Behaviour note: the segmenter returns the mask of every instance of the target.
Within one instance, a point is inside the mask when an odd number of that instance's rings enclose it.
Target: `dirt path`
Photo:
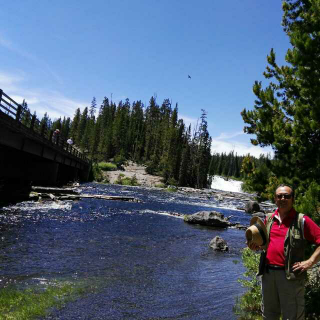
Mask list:
[[[162,178],[159,176],[154,176],[146,173],[145,166],[139,165],[131,161],[128,161],[126,166],[124,166],[124,171],[121,170],[104,172],[104,177],[108,178],[109,182],[114,184],[120,174],[123,174],[125,178],[126,177],[131,178],[135,175],[140,186],[153,187],[162,183]]]

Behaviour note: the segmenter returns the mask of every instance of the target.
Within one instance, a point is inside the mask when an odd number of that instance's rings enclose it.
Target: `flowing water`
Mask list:
[[[190,214],[203,210],[215,210],[221,212],[226,216],[231,216],[230,221],[248,225],[250,216],[235,209],[239,203],[235,200],[224,201],[166,192],[161,190],[112,185],[84,184],[82,193],[131,196],[140,199],[141,203],[92,199],[83,199],[78,201],[48,202],[25,202],[0,209],[0,287],[10,284],[23,288],[31,284],[44,287],[54,280],[82,281],[95,288],[77,300],[68,304],[60,310],[55,310],[45,319],[106,319],[111,320],[130,319],[237,319],[231,310],[237,298],[245,291],[236,280],[245,272],[241,261],[240,250],[245,246],[244,231],[235,229],[218,229],[186,224],[181,217],[172,216],[171,213]],[[209,241],[219,235],[227,241],[230,250],[226,253],[216,252],[209,248]]]
[[[211,185],[211,188],[225,191],[237,192],[241,192],[242,190],[242,186],[243,182],[242,181],[238,181],[215,175],[213,178]]]

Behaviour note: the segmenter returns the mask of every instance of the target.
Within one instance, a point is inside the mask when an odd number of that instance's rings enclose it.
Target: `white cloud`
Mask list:
[[[197,118],[193,118],[183,115],[179,115],[179,118],[183,120],[186,127],[189,127],[190,123],[193,130],[194,127],[195,128],[199,121],[199,119]]]
[[[268,155],[266,154],[271,154],[272,157],[274,155],[273,151],[270,147],[264,148],[260,148],[262,147],[252,145],[249,143],[245,143],[233,140],[229,141],[224,141],[220,139],[214,138],[212,141],[211,149],[211,153],[227,153],[227,154],[232,151],[233,151],[239,155],[245,155],[249,154],[258,158],[261,154]]]
[[[47,112],[52,119],[58,118],[64,116],[73,118],[76,109],[79,108],[82,110],[89,104],[82,101],[73,100],[64,96],[61,93],[52,91],[52,92],[45,91],[41,90],[37,90],[32,92],[25,92],[25,98],[31,111],[36,111],[37,115],[41,117]],[[20,103],[22,102],[16,101]]]
[[[8,92],[14,90],[16,90],[17,86],[18,83],[23,81],[24,79],[25,78],[21,75],[16,74],[14,75],[8,73],[2,72],[0,72],[0,89],[1,89]]]
[[[73,117],[76,109],[79,108],[82,110],[89,104],[85,102],[71,99],[58,92],[39,89],[25,89],[23,85],[27,81],[22,75],[13,75],[0,71],[0,88],[15,101],[20,104],[25,99],[32,113],[35,111],[40,119],[46,111],[52,119],[53,119],[65,116],[68,117]]]
[[[238,131],[240,132],[230,133],[228,133],[222,132],[219,136],[214,139],[216,140],[226,140],[231,139],[235,137],[244,135],[246,134],[242,131]]]

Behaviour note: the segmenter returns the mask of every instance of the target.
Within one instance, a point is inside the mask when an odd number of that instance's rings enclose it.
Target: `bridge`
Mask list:
[[[23,184],[52,185],[63,184],[68,182],[77,180],[84,181],[88,180],[91,167],[91,162],[74,146],[66,142],[67,137],[59,136],[55,136],[53,130],[49,128],[45,122],[39,121],[35,115],[31,115],[30,111],[25,108],[16,102],[0,89],[0,186],[6,184]]]

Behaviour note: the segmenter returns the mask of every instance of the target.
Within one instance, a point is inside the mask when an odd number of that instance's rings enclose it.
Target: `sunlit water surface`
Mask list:
[[[233,229],[222,230],[186,224],[181,218],[169,215],[173,213],[190,214],[203,210],[214,210],[222,212],[226,216],[231,216],[230,221],[248,224],[250,216],[234,209],[240,204],[235,200],[220,202],[213,198],[189,196],[157,190],[149,190],[137,187],[126,187],[111,185],[85,184],[82,192],[86,193],[130,196],[140,199],[141,203],[92,199],[84,199],[79,201],[47,202],[40,203],[26,202],[0,209],[1,246],[0,251],[0,286],[4,287],[11,283],[22,288],[32,285],[45,286],[55,280],[81,281],[88,284],[92,283],[95,289],[74,302],[68,304],[60,310],[55,310],[45,319],[106,319],[110,320],[131,319],[236,319],[232,309],[237,297],[245,291],[236,280],[245,272],[241,262],[240,251],[244,246],[244,231]],[[209,248],[209,241],[219,235],[227,241],[230,251],[226,253],[216,252]]]

